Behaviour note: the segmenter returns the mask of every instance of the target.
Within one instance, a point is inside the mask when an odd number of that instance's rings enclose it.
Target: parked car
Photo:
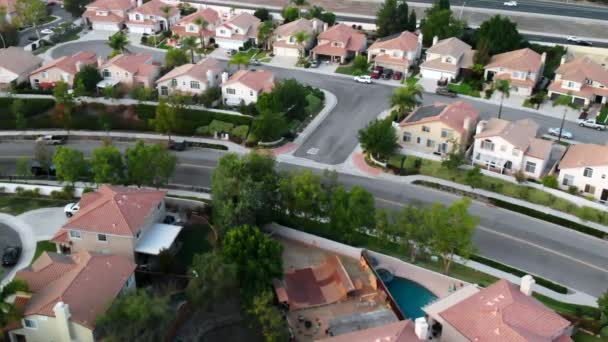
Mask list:
[[[450,90],[446,87],[437,87],[435,93],[438,95],[450,97],[454,98],[457,97],[457,93]]]
[[[5,266],[12,266],[16,265],[18,261],[21,254],[22,248],[19,246],[9,246],[4,249],[2,259],[2,265]]]
[[[227,51],[227,55],[230,56],[234,56],[237,52],[238,51],[234,49],[230,49]]]
[[[372,82],[371,77],[366,75],[362,75],[360,76],[356,76],[354,77],[354,81],[360,83],[371,84]]]
[[[448,82],[448,79],[446,78],[442,78],[437,81],[437,86],[442,87],[443,87],[447,86]]]
[[[36,142],[42,142],[47,145],[61,145],[65,143],[67,139],[67,137],[65,136],[51,135],[44,135],[46,136],[41,136],[36,139]]]
[[[175,141],[171,140],[172,141],[169,141],[168,147],[170,150],[177,151],[182,151],[186,150],[187,146],[187,142],[185,140],[180,142]]]
[[[251,59],[250,64],[254,66],[260,66],[261,64],[261,62],[257,59],[253,58],[255,59]]]
[[[586,41],[576,36],[568,36],[567,39],[567,41],[576,43],[578,45],[587,46],[591,46],[594,44],[590,43],[592,42]]]
[[[69,218],[76,214],[79,210],[79,203],[68,203],[64,208],[64,212],[66,216],[67,217]]]
[[[503,3],[504,6],[511,7],[517,7],[518,5],[517,1],[510,0],[512,1],[507,1]]]
[[[52,34],[55,32],[50,28],[45,28],[40,31],[40,33],[46,35]]]
[[[553,127],[548,129],[548,134],[549,134],[553,136],[559,137],[560,134],[559,133],[560,129],[558,128]],[[570,132],[564,129],[562,129],[561,136],[563,138],[569,139],[573,139],[573,134]]]
[[[382,73],[382,71],[376,69],[374,70],[373,70],[370,77],[373,79],[379,79],[381,77]]]
[[[383,79],[387,80],[391,79],[391,78],[393,74],[393,70],[389,69],[385,69],[382,76],[383,76]]]
[[[401,80],[403,76],[403,73],[399,71],[395,71],[397,72],[394,72],[393,77],[394,80]]]
[[[56,169],[54,165],[49,166],[51,167],[46,168],[42,167],[38,162],[33,162],[32,167],[31,165],[30,171],[33,176],[55,176],[56,174]]]
[[[593,46],[593,43],[589,41],[584,40],[580,40],[576,42],[577,45],[584,46]]]
[[[310,63],[310,68],[318,68],[319,64],[317,60],[312,60]]]
[[[585,119],[583,120],[579,119],[578,122],[579,126],[584,127],[591,128],[602,131],[606,129],[606,125],[605,124],[601,124],[596,122],[595,118],[590,118],[592,119]]]

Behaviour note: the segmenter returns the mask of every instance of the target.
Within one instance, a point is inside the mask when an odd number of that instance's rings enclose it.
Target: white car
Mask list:
[[[567,41],[576,42],[580,40],[581,39],[575,36],[568,36],[567,39]]]
[[[45,35],[49,35],[54,33],[54,31],[52,29],[48,28],[44,29],[43,28],[40,32]]]
[[[370,76],[368,75],[364,75],[360,76],[356,76],[354,77],[354,81],[360,83],[371,84],[372,82],[372,80]]]
[[[518,5],[517,1],[510,0],[512,1],[507,1],[503,3],[504,6],[511,7],[517,7]]]
[[[561,136],[563,138],[569,139],[573,139],[573,134],[570,132],[564,129],[562,129]],[[553,136],[559,137],[559,133],[560,129],[555,127],[548,129],[548,134],[549,134]]]
[[[66,216],[67,217],[69,218],[76,214],[79,210],[79,203],[68,203],[64,208],[64,212]]]

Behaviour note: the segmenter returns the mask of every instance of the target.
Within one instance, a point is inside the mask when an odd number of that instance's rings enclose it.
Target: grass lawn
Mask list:
[[[250,59],[260,51],[259,49],[255,48],[250,48],[249,50],[245,51],[239,51],[235,56],[245,55],[246,56]]]
[[[470,85],[465,83],[460,83],[462,84],[450,84],[448,85],[448,89],[457,93],[474,97],[481,97],[481,95],[480,91],[473,89],[472,89]]]
[[[56,245],[53,243],[49,241],[40,241],[38,242],[37,242],[35,254],[33,259],[31,260],[36,260],[42,253],[46,251],[49,252],[56,252]]]
[[[68,203],[68,201],[64,201],[47,198],[36,198],[18,197],[14,195],[0,195],[0,212],[9,214],[14,215],[18,215],[28,211],[40,208],[51,207],[61,207]]]
[[[334,71],[337,73],[349,75],[353,75],[353,74],[355,71],[355,69],[353,65],[351,63],[350,65],[340,66]]]
[[[212,245],[210,241],[213,237],[212,232],[207,225],[188,225],[190,226],[185,226],[178,237],[178,239],[182,242],[182,246],[176,256],[181,265],[187,266],[191,265],[193,257],[196,254],[204,253],[212,250]]]
[[[608,338],[604,338],[593,336],[581,331],[580,331],[575,334],[572,337],[575,342],[608,342]]]

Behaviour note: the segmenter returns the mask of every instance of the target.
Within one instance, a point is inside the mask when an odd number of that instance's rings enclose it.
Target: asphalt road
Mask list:
[[[39,31],[46,28],[52,28],[56,27],[63,22],[72,21],[73,19],[72,15],[66,11],[58,4],[49,7],[51,8],[51,15],[61,18],[57,22],[50,23],[39,26]],[[37,37],[35,32],[33,28],[30,28],[19,32],[19,46],[24,46],[32,42],[27,37]]]
[[[4,224],[0,224],[0,259],[2,256],[3,252],[6,247],[11,246],[21,246],[21,242],[18,233]],[[11,271],[13,267],[8,267],[0,266],[0,279],[2,279],[3,275],[7,274]]]
[[[599,295],[605,291],[608,283],[608,242],[575,232],[559,226],[505,210],[489,206],[481,202],[473,202],[470,212],[480,217],[480,225],[475,234],[474,241],[481,255],[539,275],[595,296]],[[458,196],[412,185],[396,184],[392,182],[349,175],[340,174],[338,180],[346,186],[360,185],[375,195],[379,207],[394,209],[408,203],[416,205],[429,205],[436,202],[448,204],[460,198]],[[175,174],[171,180],[172,184],[187,185],[199,187],[210,187],[212,174],[218,160],[225,152],[203,149],[192,149],[177,153],[179,164]],[[33,152],[33,142],[0,142],[0,166],[5,173],[13,172],[16,158],[20,156],[31,156]],[[68,146],[84,151],[87,155],[102,143],[93,141],[71,141]],[[301,170],[305,168],[280,162],[277,167],[281,170]],[[124,150],[130,143],[117,143],[117,147]]]

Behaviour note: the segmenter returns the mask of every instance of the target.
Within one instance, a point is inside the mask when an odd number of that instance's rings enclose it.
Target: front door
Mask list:
[[[600,104],[602,103],[603,98],[604,97],[600,95],[596,95],[594,101],[595,103]]]
[[[600,200],[603,204],[604,203],[608,202],[608,189],[603,189],[602,193],[601,194]]]
[[[495,74],[495,72],[493,71],[488,71],[486,81],[490,81],[489,82],[493,81]]]

